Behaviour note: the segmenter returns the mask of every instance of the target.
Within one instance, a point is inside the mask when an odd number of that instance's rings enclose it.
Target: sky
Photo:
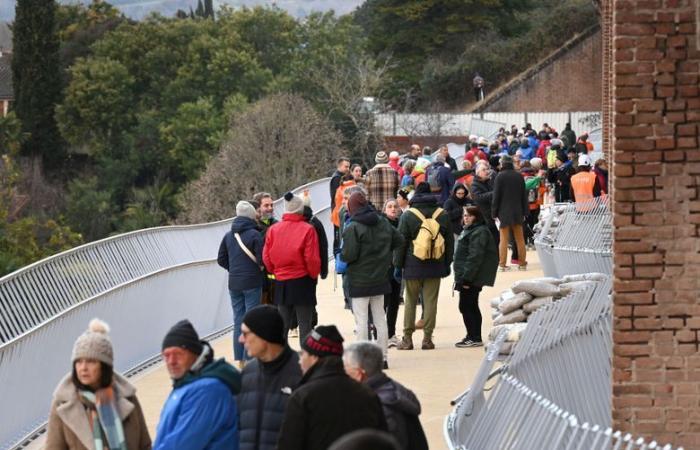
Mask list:
[[[339,15],[346,14],[352,11],[365,0],[278,0],[274,1],[262,0],[214,0],[215,7],[225,4],[233,6],[245,6],[268,5],[276,4],[280,8],[286,10],[292,15],[298,17],[303,17],[314,11],[327,11],[333,9]],[[111,3],[119,8],[128,16],[135,19],[140,19],[155,10],[165,16],[173,16],[178,9],[188,11],[191,5],[194,10],[198,0],[112,0]],[[0,0],[0,21],[13,21],[15,0]],[[76,3],[78,0],[57,0],[61,3]]]

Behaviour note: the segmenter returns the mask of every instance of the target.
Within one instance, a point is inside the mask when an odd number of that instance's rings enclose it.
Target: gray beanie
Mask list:
[[[111,340],[109,336],[109,326],[104,322],[98,319],[92,319],[88,328],[75,342],[72,353],[72,361],[74,362],[79,359],[92,359],[100,361],[113,367],[113,350]]]
[[[386,164],[389,162],[389,158],[385,151],[381,151],[376,154],[375,159],[375,163],[380,164]]]
[[[287,192],[284,197],[285,203],[285,212],[295,214],[303,214],[304,204],[302,198],[291,193],[292,192]]]
[[[255,208],[247,201],[239,201],[236,206],[236,217],[246,217],[250,219],[255,220],[257,217]]]

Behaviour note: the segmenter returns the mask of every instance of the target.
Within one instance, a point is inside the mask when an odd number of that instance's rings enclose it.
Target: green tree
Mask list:
[[[60,137],[54,117],[55,105],[60,100],[59,43],[55,25],[55,17],[56,5],[54,0],[17,0],[13,30],[13,45],[12,74],[15,99],[14,108],[25,132],[29,133],[29,137],[22,146],[24,154],[42,158],[48,165],[58,165],[64,156]]]
[[[210,18],[213,20],[215,19],[215,15],[213,3],[213,0],[204,0],[204,17],[206,18]]]
[[[197,7],[195,13],[197,17],[206,17],[205,14],[205,10],[203,5],[202,0],[198,0]]]

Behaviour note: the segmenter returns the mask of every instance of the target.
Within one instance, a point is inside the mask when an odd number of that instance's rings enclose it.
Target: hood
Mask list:
[[[414,393],[399,383],[398,383],[382,372],[369,378],[366,383],[380,398],[383,405],[402,412],[408,415],[417,416],[421,414],[421,406],[419,401]]]
[[[216,378],[229,388],[234,396],[240,391],[241,383],[241,377],[239,372],[222,358],[215,361],[213,359],[214,352],[209,343],[202,341],[205,346],[209,348],[209,352],[205,357],[204,365],[201,369],[194,371],[189,371],[184,377],[173,381],[174,390],[203,378]]]
[[[469,193],[468,189],[463,184],[457,183],[454,187],[452,191],[451,197],[453,201],[457,203],[458,205],[463,206],[467,203],[468,199],[467,196]],[[461,189],[465,191],[465,196],[462,198],[458,198],[456,195],[457,191]]]
[[[427,205],[437,205],[437,201],[435,195],[432,193],[424,193],[422,194],[415,194],[409,203],[410,206]]]
[[[253,229],[257,229],[259,225],[255,221],[247,217],[238,216],[234,218],[231,227],[231,231],[234,233],[241,233],[248,230]]]
[[[368,226],[376,226],[379,222],[379,216],[375,210],[369,205],[366,205],[359,210],[352,216],[352,220]]]

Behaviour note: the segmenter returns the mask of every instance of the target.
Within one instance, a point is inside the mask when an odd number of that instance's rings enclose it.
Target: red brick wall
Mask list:
[[[611,0],[613,7],[613,147],[614,217],[615,239],[613,417],[614,427],[688,448],[700,448],[700,354],[698,350],[698,332],[700,328],[700,242],[697,229],[700,222],[698,126],[700,122],[700,98],[698,94],[698,74],[700,55],[696,48],[696,0]]]
[[[510,112],[531,111],[552,112],[575,111],[600,111],[602,102],[602,44],[601,31],[597,32],[577,44],[504,95],[484,108],[477,108],[482,112]]]

